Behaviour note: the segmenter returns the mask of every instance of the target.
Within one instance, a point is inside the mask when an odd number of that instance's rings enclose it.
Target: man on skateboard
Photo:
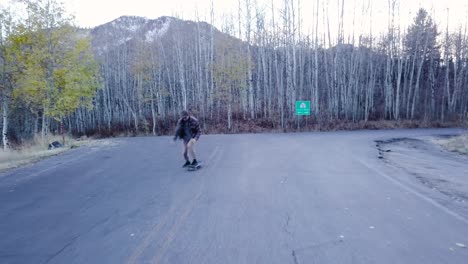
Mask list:
[[[200,126],[198,121],[195,117],[191,116],[189,112],[185,110],[181,112],[181,118],[178,120],[176,132],[174,138],[174,142],[179,138],[183,140],[184,151],[183,155],[186,161],[182,167],[187,167],[191,166],[196,168],[199,164],[197,161],[194,147],[200,136],[201,132]],[[193,162],[190,162],[189,155],[191,156]]]

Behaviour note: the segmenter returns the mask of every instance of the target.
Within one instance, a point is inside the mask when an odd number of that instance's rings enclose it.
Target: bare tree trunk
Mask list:
[[[179,41],[176,41],[177,45],[176,50],[177,58],[177,62],[179,77],[179,82],[181,87],[182,95],[183,109],[187,109],[187,90],[184,73],[185,73],[185,69],[182,55],[181,44]]]
[[[449,42],[448,23],[447,26],[446,31],[444,59],[446,68],[445,75],[445,91],[447,98],[447,109],[449,114],[451,114],[451,109],[450,104],[451,100],[450,85],[450,70],[449,51]],[[445,103],[443,102],[441,106],[445,108]],[[449,15],[447,10],[447,12],[447,23],[448,21],[448,17]]]
[[[46,137],[48,130],[48,125],[47,118],[43,112],[42,114],[42,127],[41,136],[43,143],[45,143]],[[45,106],[44,109],[46,109]]]
[[[427,51],[427,46],[429,37],[426,34],[425,45],[424,43],[423,53],[420,64],[419,65],[416,79],[415,92],[413,98],[412,106],[411,111],[411,119],[413,119],[414,118],[416,105],[419,99],[420,79],[422,70],[425,60],[425,55]]]
[[[152,134],[155,135],[156,135],[156,122],[157,124],[155,106],[155,101],[154,99],[155,95],[153,85],[151,87],[151,94],[150,92],[151,100],[151,105],[152,123]]]
[[[7,83],[7,54],[6,47],[7,43],[5,43],[4,34],[6,32],[7,37],[10,30],[5,22],[11,22],[11,17],[9,13],[3,13],[3,8],[1,8],[0,11],[0,58],[2,69],[1,73],[2,105],[2,114],[3,118],[2,129],[2,138],[3,148],[5,152],[9,149],[8,134],[9,118],[8,120],[9,112],[9,102],[10,100],[8,92]]]
[[[394,118],[397,120],[401,119],[400,118],[400,106],[401,108],[400,101],[400,97],[401,83],[403,70],[404,60],[403,60],[400,55],[398,59],[397,79],[395,100],[394,111]]]
[[[247,56],[248,62],[247,66],[248,68],[247,72],[248,72],[247,78],[249,98],[249,106],[250,118],[253,119],[255,118],[255,111],[254,90],[252,71],[252,65],[251,42],[251,25],[252,21],[251,10],[251,4],[250,0],[245,0],[245,6],[246,10],[245,21],[246,26],[245,35],[246,33]]]
[[[410,76],[408,86],[408,94],[406,98],[406,118],[409,119],[410,117],[410,104],[413,93],[413,83],[414,71],[416,63],[417,52],[415,51],[413,55],[411,67],[410,72]]]
[[[320,101],[319,94],[319,67],[318,52],[319,46],[318,42],[319,16],[319,0],[317,0],[316,2],[315,19],[316,17],[315,26],[315,30],[314,51],[314,82],[314,86],[313,97],[315,112],[314,110],[314,114],[317,118],[318,117],[319,113],[319,105]]]
[[[2,104],[2,113],[3,119],[2,134],[3,150],[6,151],[9,149],[8,132],[8,127],[9,123],[8,122],[9,108],[8,106],[9,102],[8,97],[4,95],[3,101]]]

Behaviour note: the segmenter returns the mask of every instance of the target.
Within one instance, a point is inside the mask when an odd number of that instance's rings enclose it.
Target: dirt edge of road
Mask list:
[[[438,135],[434,136],[393,138],[375,141],[376,147],[378,151],[378,158],[387,165],[405,172],[400,175],[394,175],[394,177],[408,177],[404,181],[415,185],[419,190],[423,190],[426,195],[442,204],[455,210],[461,215],[468,219],[468,156],[447,147],[447,142],[453,142],[458,139],[459,135]]]

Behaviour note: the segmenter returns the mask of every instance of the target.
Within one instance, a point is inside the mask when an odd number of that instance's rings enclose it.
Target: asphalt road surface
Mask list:
[[[201,170],[189,172],[182,168],[181,144],[171,144],[171,137],[142,137],[111,140],[112,144],[80,148],[27,167],[0,174],[0,263],[276,263],[459,263],[468,264],[468,221],[466,217],[405,180],[410,174],[399,168],[393,167],[379,159],[375,141],[392,138],[461,133],[461,129],[443,129],[280,134],[228,135],[202,136],[196,148],[205,165]]]

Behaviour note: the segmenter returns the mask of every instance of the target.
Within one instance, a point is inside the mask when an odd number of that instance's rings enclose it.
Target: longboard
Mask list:
[[[190,171],[194,171],[200,169],[202,167],[202,163],[200,161],[196,166],[192,166],[192,165],[187,166],[187,170]]]

